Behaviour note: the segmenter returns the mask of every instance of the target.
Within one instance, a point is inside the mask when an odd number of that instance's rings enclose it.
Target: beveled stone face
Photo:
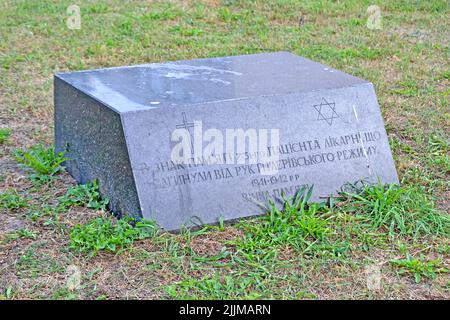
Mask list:
[[[185,61],[59,74],[55,78],[55,125],[57,150],[62,150],[68,143],[68,169],[78,181],[99,178],[102,193],[110,197],[113,211],[154,219],[165,230],[177,230],[183,225],[198,223],[216,223],[221,218],[228,220],[264,213],[260,205],[283,194],[292,195],[302,186],[314,185],[313,200],[321,200],[336,192],[343,184],[363,179],[370,182],[398,182],[383,122],[372,84],[344,73],[289,53],[275,53]],[[175,130],[184,128],[190,139],[191,152],[206,149],[212,142],[206,138],[208,131],[222,135],[224,148],[190,155],[188,163],[175,163],[171,155],[178,142],[173,135]],[[226,138],[227,130],[241,129],[247,133],[255,133],[259,146],[263,140],[263,133],[278,130],[279,142],[253,152],[250,141],[245,139],[244,152],[236,146],[230,149]],[[256,156],[262,150],[274,157],[262,161]],[[247,158],[243,163],[236,158],[240,156]],[[234,161],[229,161],[230,154],[235,157]]]

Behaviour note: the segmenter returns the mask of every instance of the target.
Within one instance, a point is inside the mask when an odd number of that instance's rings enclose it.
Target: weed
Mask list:
[[[261,295],[253,290],[255,280],[250,277],[234,277],[229,275],[221,276],[217,272],[211,277],[205,277],[201,279],[190,278],[190,277],[179,282],[166,287],[166,292],[171,298],[182,299],[228,299],[232,298],[249,299],[257,299],[261,297]]]
[[[189,26],[175,25],[169,31],[171,32],[178,33],[182,36],[187,37],[198,36],[202,34],[203,34],[203,30]]]
[[[0,145],[5,144],[11,134],[11,129],[7,128],[0,128]]]
[[[450,150],[450,146],[447,140],[441,136],[435,135],[431,135],[428,142],[428,150],[429,154],[428,161],[432,164],[436,165],[440,167],[444,170],[444,173],[450,173],[450,155],[449,157]]]
[[[54,292],[52,296],[52,299],[61,300],[79,300],[79,294],[70,290],[66,288],[60,288]]]
[[[149,20],[156,20],[160,21],[169,20],[173,20],[177,18],[178,17],[182,16],[183,12],[183,11],[172,4],[170,3],[166,3],[162,8],[154,10],[143,15],[143,17],[144,21]]]
[[[50,182],[54,176],[63,170],[61,165],[66,159],[64,156],[63,152],[55,153],[54,147],[49,147],[47,148],[40,144],[37,144],[26,151],[24,150],[16,150],[14,153],[16,160],[22,167],[31,172],[30,175],[31,179],[36,182]]]
[[[42,210],[30,210],[26,215],[27,218],[34,222],[38,221],[41,218],[45,216],[48,216],[52,214],[54,210],[46,207],[42,208],[40,209]]]
[[[15,210],[29,206],[28,205],[28,198],[22,196],[14,189],[10,189],[0,193],[0,208],[6,209]]]
[[[316,203],[308,204],[308,201],[312,193],[312,188],[302,188],[292,199],[285,199],[284,203],[284,207],[281,211],[274,202],[270,202],[268,214],[261,217],[257,223],[253,222],[243,222],[241,225],[245,232],[245,237],[236,240],[236,244],[238,248],[246,252],[256,251],[257,252],[278,246],[290,245],[294,248],[299,249],[304,248],[312,243],[319,241],[324,241],[330,230],[327,226],[327,221],[320,216],[330,210],[325,205]]]
[[[37,250],[39,246],[45,246],[45,242],[38,245],[35,241],[29,248],[22,252],[20,257],[15,265],[16,270],[19,275],[25,275],[28,277],[36,278],[45,273],[57,273],[65,271],[59,260],[52,256],[46,253]]]
[[[423,257],[420,259],[415,259],[408,255],[406,259],[392,260],[391,259],[391,263],[399,269],[399,274],[408,273],[413,275],[416,283],[421,283],[422,277],[426,277],[430,279],[434,279],[438,273],[448,273],[449,271],[448,269],[442,266],[442,262],[438,259],[425,261]]]
[[[12,299],[14,295],[14,292],[12,286],[8,286],[5,290],[4,288],[4,294],[0,294],[0,300],[3,300]]]
[[[36,239],[35,238],[37,237],[37,233],[28,229],[22,228],[17,231],[18,236],[22,238]]]
[[[99,192],[98,184],[96,180],[88,183],[79,185],[69,188],[65,195],[59,198],[59,205],[65,208],[73,206],[85,206],[88,208],[95,210],[105,210],[107,205],[110,201],[106,198],[102,199]]]
[[[136,222],[130,218],[123,218],[114,222],[112,219],[104,218],[97,218],[83,225],[78,225],[71,230],[70,235],[70,248],[76,251],[94,254],[101,250],[114,252],[120,247],[124,248],[130,245],[136,240],[153,237],[157,234],[157,227],[153,222],[144,220]]]
[[[396,94],[405,96],[410,97],[418,96],[420,92],[419,88],[416,81],[415,80],[407,79],[409,80],[399,82],[399,84],[400,88],[393,89],[392,92]]]
[[[3,242],[4,243],[8,243],[8,242],[16,240],[22,238],[32,239],[36,239],[37,235],[37,233],[28,229],[24,228],[22,228],[14,232],[7,234]]]

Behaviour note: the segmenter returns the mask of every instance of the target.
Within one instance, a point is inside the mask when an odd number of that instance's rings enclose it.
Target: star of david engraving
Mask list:
[[[187,120],[186,113],[184,112],[182,112],[183,123],[181,124],[176,125],[176,128],[179,129],[184,129],[188,131],[190,136],[191,148],[191,154],[195,153],[194,152],[194,146],[192,132],[188,129],[195,127],[195,123],[191,122],[189,123]]]
[[[320,121],[324,121],[330,126],[332,126],[333,122],[333,120],[339,118],[339,116],[336,111],[335,108],[335,102],[329,102],[324,98],[322,98],[322,102],[319,104],[312,106],[315,108],[318,113],[317,119],[316,120]]]

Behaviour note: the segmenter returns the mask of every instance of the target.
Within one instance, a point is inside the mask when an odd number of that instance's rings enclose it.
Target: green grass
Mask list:
[[[144,220],[136,222],[130,219],[124,218],[115,222],[110,219],[104,218],[97,218],[83,225],[78,225],[73,228],[70,233],[70,248],[79,252],[87,252],[90,254],[96,254],[98,251],[103,250],[114,252],[121,248],[127,247],[135,241],[153,237],[157,231],[155,224],[149,221]]]
[[[282,211],[272,202],[268,214],[259,218],[241,221],[237,227],[243,231],[244,235],[226,243],[234,247],[233,253],[226,249],[208,259],[193,256],[192,259],[200,263],[215,262],[217,267],[226,268],[227,264],[216,263],[225,260],[233,261],[231,269],[227,272],[231,276],[224,276],[218,273],[200,279],[189,277],[165,288],[170,296],[183,299],[266,298],[292,298],[305,293],[301,290],[289,293],[277,291],[276,283],[281,280],[288,283],[294,280],[288,276],[276,276],[278,270],[289,269],[296,259],[304,259],[303,263],[335,260],[346,264],[351,253],[363,246],[376,247],[378,238],[390,237],[381,242],[381,247],[392,237],[408,241],[416,239],[421,236],[440,236],[448,239],[450,223],[449,217],[435,209],[430,201],[420,189],[378,184],[373,186],[364,186],[359,193],[346,193],[329,204],[309,203],[309,198],[313,189],[301,189],[293,198],[285,199]],[[434,279],[434,274],[446,272],[441,263],[399,260],[392,260],[392,265],[399,267],[401,274],[413,272],[417,280],[424,276]],[[278,260],[282,252],[291,250],[294,252],[291,261]]]
[[[324,215],[329,213],[329,209],[324,204],[308,203],[310,197],[312,192],[312,188],[303,188],[297,192],[296,196],[291,199],[286,199],[284,203],[284,207],[281,211],[272,201],[269,205],[270,207],[268,214],[262,217],[258,223],[249,223],[243,222],[241,225],[245,233],[244,237],[237,240],[236,246],[244,252],[262,252],[267,249],[272,250],[277,247],[289,245],[298,250],[302,250],[309,248],[313,245],[326,242],[327,236],[330,232],[327,221]]]
[[[14,294],[12,286],[10,286],[4,289],[4,294],[0,294],[0,300],[4,300],[11,299],[13,298]]]
[[[358,193],[343,193],[350,203],[345,208],[346,212],[351,212],[355,214],[358,219],[363,221],[372,230],[380,230],[388,233],[390,237],[405,236],[410,236],[414,238],[424,235],[438,235],[448,237],[450,236],[450,215],[437,211],[433,203],[420,187],[401,188],[396,185],[383,185],[379,183],[378,185],[366,186]]]
[[[429,136],[428,146],[429,154],[429,161],[431,165],[436,166],[442,168],[443,172],[449,174],[450,172],[450,145],[448,141],[443,135],[436,135]]]
[[[69,0],[55,1],[10,0],[0,2],[0,117],[0,184],[1,200],[0,251],[9,253],[1,258],[0,299],[210,298],[352,299],[422,299],[426,297],[450,299],[448,273],[438,270],[449,269],[448,200],[449,181],[448,54],[449,6],[446,0],[420,1],[410,0],[377,2],[384,22],[381,31],[366,28],[368,6],[374,1],[314,1],[298,0],[254,1],[232,0],[206,1],[117,1],[78,2],[81,12],[81,30],[71,30],[66,27],[67,7],[75,2]],[[269,208],[267,214],[230,225],[222,223],[195,231],[185,230],[179,234],[154,233],[150,227],[143,241],[135,241],[138,231],[105,213],[106,203],[95,184],[78,185],[60,168],[64,155],[57,155],[50,146],[53,142],[53,74],[57,72],[186,59],[257,53],[277,50],[290,51],[368,80],[374,83],[402,186],[376,186],[359,189],[325,205],[309,203],[306,189],[300,197]],[[381,265],[382,287],[377,292],[367,289],[365,269],[368,263]],[[68,290],[65,269],[75,264],[82,272],[82,286],[74,291]],[[416,274],[420,275],[420,284],[408,280]]]
[[[31,230],[26,229],[22,228],[14,232],[6,234],[5,239],[3,239],[0,243],[5,243],[16,240],[21,238],[32,239],[34,239],[33,240],[37,238],[37,233]]]
[[[69,188],[65,195],[59,198],[59,204],[64,208],[75,206],[84,206],[90,209],[97,210],[105,210],[109,200],[101,197],[98,188],[98,181],[94,181],[86,184],[82,184]]]
[[[18,258],[15,265],[18,275],[22,276],[26,276],[28,278],[35,279],[49,272],[53,274],[61,273],[63,269],[61,265],[62,261],[57,260],[46,252],[42,253],[38,253],[37,249],[38,250],[44,246],[45,244],[37,242],[33,244],[29,247],[24,250]]]
[[[376,239],[389,237],[382,242],[383,246],[390,237],[408,241],[416,239],[420,236],[439,236],[448,237],[449,217],[433,208],[429,200],[424,204],[424,195],[420,190],[400,187],[396,185],[364,186],[358,194],[347,193],[328,204],[310,203],[308,200],[312,192],[312,188],[299,190],[295,197],[285,200],[281,210],[271,202],[268,214],[255,219],[241,221],[236,227],[243,231],[244,235],[226,243],[235,250],[225,247],[215,255],[206,258],[197,256],[191,251],[187,252],[197,264],[197,268],[211,270],[212,275],[201,278],[188,277],[164,288],[170,297],[182,299],[269,298],[289,298],[315,296],[300,290],[279,292],[276,285],[281,281],[287,283],[298,281],[296,277],[277,275],[278,270],[291,269],[293,264],[322,263],[335,260],[347,264],[352,252],[367,244],[371,247],[377,247]],[[444,273],[445,269],[435,261],[424,263],[392,260],[392,265],[400,268],[400,274],[413,272],[417,280],[424,275],[433,280],[436,273]],[[293,254],[288,260],[279,260],[281,253],[292,250]],[[187,246],[192,242],[191,235],[187,232]],[[228,275],[219,272],[220,269],[226,269]],[[401,199],[404,195],[407,199]],[[197,231],[201,234],[205,231]],[[394,207],[395,213],[391,212]]]
[[[5,144],[10,136],[11,134],[11,129],[7,128],[0,128],[0,145]]]
[[[66,159],[63,154],[63,152],[56,153],[53,147],[46,147],[40,144],[38,144],[27,150],[16,150],[14,153],[16,160],[24,169],[28,171],[33,181],[40,182],[50,182],[54,176],[62,171],[63,171],[62,164]]]
[[[219,274],[215,274],[211,277],[206,277],[201,279],[189,278],[175,284],[169,286],[165,289],[170,297],[176,299],[218,299],[257,299],[262,298],[260,293],[256,292],[253,292],[252,288],[255,284],[253,277],[244,277],[236,278],[232,276],[225,276],[223,277]]]
[[[401,274],[407,273],[413,275],[416,283],[421,282],[424,277],[431,279],[435,279],[438,273],[448,273],[449,271],[443,264],[440,259],[428,260],[424,260],[424,258],[416,259],[409,256],[405,259],[391,260],[391,263],[398,268],[398,272]]]
[[[0,208],[12,210],[14,210],[27,207],[28,205],[28,199],[17,192],[18,191],[14,189],[11,189],[3,191],[0,194]]]

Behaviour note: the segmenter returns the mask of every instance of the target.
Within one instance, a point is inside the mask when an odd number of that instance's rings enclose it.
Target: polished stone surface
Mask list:
[[[102,193],[110,198],[112,210],[120,214],[129,214],[153,219],[166,230],[176,230],[185,225],[217,223],[220,219],[231,220],[263,213],[260,206],[270,199],[279,198],[281,194],[291,195],[300,187],[314,185],[313,200],[323,200],[347,183],[363,179],[369,182],[398,182],[395,168],[375,93],[371,83],[315,62],[285,52],[152,64],[59,74],[55,75],[55,134],[57,150],[68,149],[68,171],[80,182],[99,178]],[[276,149],[280,158],[271,165],[279,170],[269,175],[261,164],[205,164],[205,159],[194,159],[195,165],[172,166],[170,155],[174,144],[170,137],[176,128],[186,127],[191,135],[200,122],[204,131],[213,128],[223,132],[229,129],[279,129],[280,142]]]
[[[367,82],[342,72],[287,52],[280,52],[232,57],[192,60],[150,64],[59,74],[56,76],[79,90],[109,106],[119,112],[136,111],[169,106],[193,105],[223,100],[230,100],[247,98],[264,95],[275,95],[304,92],[322,89],[328,89],[358,85]]]
[[[138,197],[132,172],[120,115],[55,77],[55,147],[57,151],[65,151],[69,160],[64,163],[69,173],[80,183],[85,183],[95,179],[99,180],[100,191],[110,199],[110,208],[117,214],[125,213],[138,217],[140,216],[140,209]]]

